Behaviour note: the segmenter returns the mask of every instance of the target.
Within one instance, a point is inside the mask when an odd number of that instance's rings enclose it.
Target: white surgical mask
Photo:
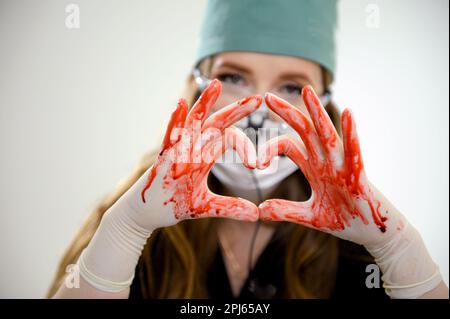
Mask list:
[[[273,158],[270,165],[264,170],[255,169],[252,171],[241,164],[227,161],[227,158],[232,158],[238,156],[234,154],[234,150],[229,150],[224,154],[225,160],[223,163],[216,163],[213,167],[211,171],[218,180],[222,183],[236,196],[244,197],[249,199],[252,198],[258,199],[257,187],[259,187],[263,197],[270,193],[287,177],[296,171],[298,168],[288,157],[279,157]]]

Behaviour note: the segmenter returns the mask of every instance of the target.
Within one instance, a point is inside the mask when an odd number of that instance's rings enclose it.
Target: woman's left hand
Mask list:
[[[307,85],[302,92],[302,97],[306,105],[312,121],[299,110],[285,101],[271,94],[265,96],[267,105],[299,133],[301,140],[286,135],[270,140],[260,150],[258,162],[259,169],[267,167],[274,156],[285,154],[299,166],[311,185],[312,197],[305,202],[296,202],[279,199],[271,199],[259,204],[260,218],[265,220],[290,221],[305,225],[363,245],[373,257],[383,273],[382,280],[387,294],[394,298],[416,298],[427,295],[443,297],[448,297],[448,290],[443,283],[438,267],[431,258],[418,231],[407,222],[405,218],[369,181],[366,176],[354,119],[348,108],[342,114],[341,121],[343,132],[343,140],[339,137],[331,120],[311,87]]]
[[[297,108],[272,94],[266,94],[265,98],[268,106],[298,132],[302,140],[286,135],[268,141],[259,152],[259,169],[269,166],[272,157],[282,154],[286,155],[299,166],[309,182],[312,190],[312,197],[307,202],[296,202],[279,199],[270,199],[259,205],[260,217],[265,220],[288,221],[298,223],[333,234],[341,238],[365,245],[379,245],[387,241],[405,226],[405,218],[373,186],[366,177],[355,122],[349,109],[344,110],[341,120],[344,139],[340,138],[329,116],[311,87],[307,85],[302,92],[302,97],[307,107],[311,120]]]

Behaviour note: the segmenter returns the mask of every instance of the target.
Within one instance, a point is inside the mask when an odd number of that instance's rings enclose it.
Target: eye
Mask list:
[[[248,84],[247,83],[244,77],[237,73],[222,73],[217,76],[217,79],[221,81],[222,83],[226,83],[234,85],[244,86]]]
[[[295,83],[288,83],[286,84],[281,86],[280,91],[281,93],[286,94],[300,95],[303,87]]]

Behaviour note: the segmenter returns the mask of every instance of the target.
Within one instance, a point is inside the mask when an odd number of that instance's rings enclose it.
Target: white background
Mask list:
[[[53,276],[58,261],[71,238],[98,201],[129,173],[145,151],[158,145],[164,127],[194,60],[197,36],[205,1],[76,1],[80,9],[80,29],[67,29],[65,8],[69,1],[0,1],[0,298],[43,298]],[[449,127],[448,0],[389,0],[377,1],[341,0],[339,5],[338,64],[335,98],[340,107],[351,107],[355,113],[368,175],[371,180],[406,216],[420,231],[434,259],[439,265],[447,283],[449,276],[448,256],[449,246]],[[375,27],[367,21],[367,4],[375,4],[379,10],[379,25]]]

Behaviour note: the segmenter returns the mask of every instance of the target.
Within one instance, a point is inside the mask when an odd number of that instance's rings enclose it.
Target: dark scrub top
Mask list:
[[[363,247],[346,241],[340,240],[340,249],[347,252],[353,250],[353,254],[340,254],[338,261],[338,266],[335,286],[331,296],[332,299],[337,298],[383,298],[388,299],[380,282],[380,288],[372,288],[370,289],[366,287],[366,279],[369,274],[365,272],[368,264],[375,264]],[[272,239],[261,254],[256,264],[245,282],[238,298],[243,299],[259,299],[282,298],[284,287],[284,261],[283,250],[277,242],[272,237]],[[224,261],[220,249],[216,256],[214,265],[208,278],[208,286],[211,298],[233,298],[232,291],[228,279]],[[366,255],[366,259],[351,257],[355,255],[362,256]]]
[[[354,298],[389,299],[385,293],[380,280],[379,287],[370,289],[366,287],[366,278],[370,273],[365,272],[367,265],[374,264],[373,259],[362,246],[343,240],[339,240],[339,255],[335,286],[331,296],[332,299]],[[250,273],[237,299],[260,299],[281,298],[284,290],[284,259],[282,246],[282,242],[274,234],[266,247],[261,254],[256,264]],[[216,255],[212,266],[208,273],[207,286],[210,298],[215,299],[225,299],[234,298],[229,281],[222,254],[220,249],[217,249]],[[140,283],[136,275],[130,290],[130,298],[141,298],[140,287]]]

